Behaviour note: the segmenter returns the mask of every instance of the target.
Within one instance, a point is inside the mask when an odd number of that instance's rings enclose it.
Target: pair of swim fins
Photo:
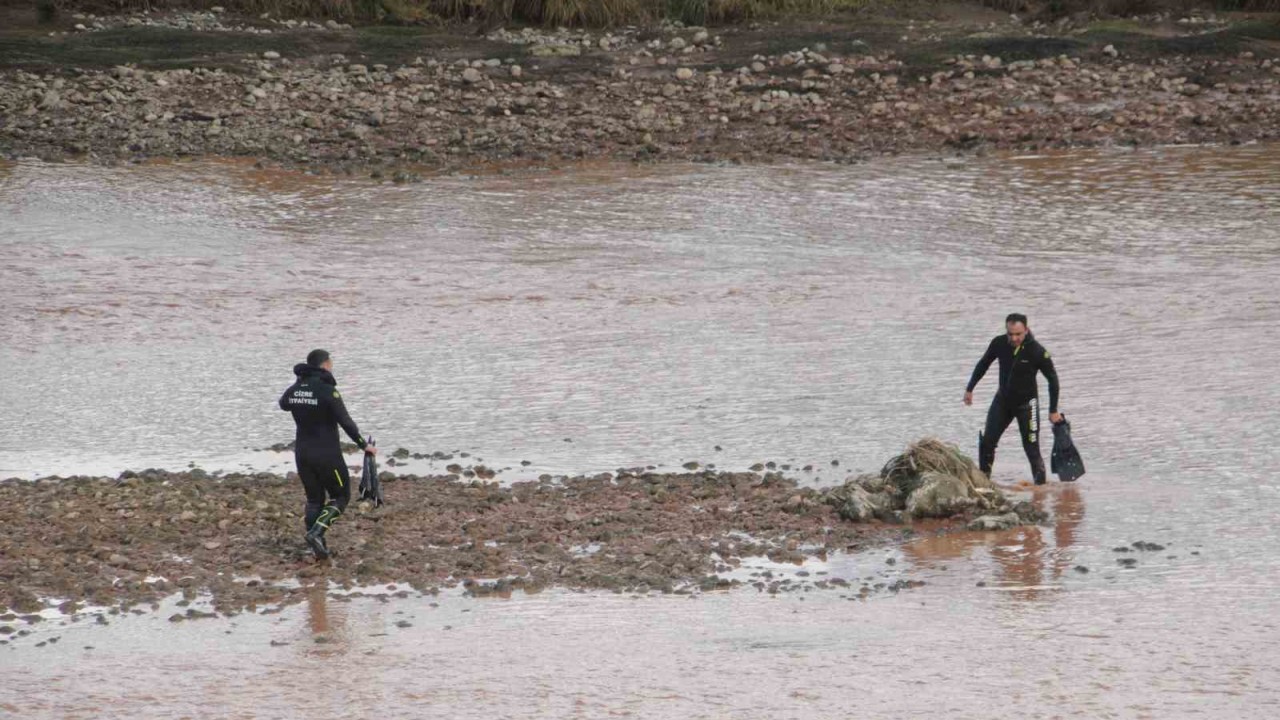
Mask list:
[[[1051,453],[1051,471],[1058,475],[1059,479],[1064,482],[1074,481],[1085,474],[1085,466],[1078,450],[1071,436],[1070,424],[1065,417],[1059,422],[1053,424],[1054,443]]]
[[[374,503],[374,507],[379,507],[385,504],[379,482],[377,464],[374,455],[365,452],[360,482],[358,487],[360,500],[368,500]],[[367,441],[370,446],[377,446],[371,436]]]

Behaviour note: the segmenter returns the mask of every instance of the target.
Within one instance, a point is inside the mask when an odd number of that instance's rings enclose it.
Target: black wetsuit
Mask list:
[[[975,368],[965,390],[972,392],[993,361],[999,360],[999,388],[989,409],[984,430],[980,437],[979,462],[981,470],[989,475],[994,461],[996,447],[1002,434],[1013,420],[1017,420],[1023,447],[1031,467],[1035,482],[1039,484],[1046,481],[1045,469],[1039,446],[1039,415],[1037,373],[1042,373],[1048,382],[1051,414],[1057,412],[1059,385],[1057,374],[1048,351],[1028,332],[1021,346],[1014,348],[1007,335],[996,336]]]
[[[301,363],[293,368],[298,380],[286,390],[279,401],[281,409],[292,413],[297,427],[295,454],[297,470],[306,491],[305,522],[308,529],[328,509],[325,526],[344,510],[350,499],[350,476],[341,448],[337,429],[339,425],[362,450],[366,443],[347,411],[332,374],[326,370]],[[330,503],[326,509],[326,494]]]

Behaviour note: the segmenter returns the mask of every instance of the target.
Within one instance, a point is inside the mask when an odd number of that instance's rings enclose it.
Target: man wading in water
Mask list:
[[[1049,353],[1030,333],[1025,315],[1014,313],[1006,317],[1006,334],[995,337],[977,364],[967,385],[963,400],[966,406],[972,405],[973,391],[993,361],[999,359],[999,386],[988,412],[984,431],[980,434],[979,451],[980,469],[990,477],[997,444],[1010,422],[1016,418],[1024,450],[1031,465],[1034,481],[1037,485],[1046,483],[1046,473],[1039,446],[1039,418],[1037,372],[1042,373],[1048,382],[1050,403],[1050,421],[1056,424],[1063,418],[1058,411],[1059,381]]]
[[[281,409],[291,412],[297,427],[295,450],[296,467],[306,492],[305,523],[307,529],[305,540],[319,560],[331,556],[324,538],[325,533],[342,513],[350,500],[350,478],[338,438],[337,425],[341,427],[365,453],[376,454],[376,447],[367,445],[347,411],[332,374],[333,364],[328,351],[317,349],[308,354],[306,363],[293,367],[298,380],[285,391],[279,402]]]

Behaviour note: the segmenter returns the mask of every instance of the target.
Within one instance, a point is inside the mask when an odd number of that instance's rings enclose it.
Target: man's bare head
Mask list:
[[[1027,318],[1024,314],[1016,313],[1011,313],[1006,318],[1006,330],[1010,343],[1015,347],[1020,346],[1024,341],[1029,331],[1027,322]]]

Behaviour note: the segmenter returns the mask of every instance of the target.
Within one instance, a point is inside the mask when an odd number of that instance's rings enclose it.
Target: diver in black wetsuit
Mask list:
[[[376,447],[367,444],[346,409],[332,373],[332,361],[327,351],[317,349],[308,354],[307,362],[293,367],[298,380],[286,390],[279,401],[280,409],[291,412],[297,427],[295,450],[296,467],[306,492],[305,523],[307,529],[305,540],[318,559],[330,557],[324,534],[344,510],[350,500],[350,478],[339,440],[337,429],[339,425],[365,453],[376,454]]]
[[[1014,313],[1006,317],[1006,334],[995,337],[976,366],[968,383],[964,396],[964,405],[971,405],[973,391],[993,361],[999,360],[999,386],[988,412],[985,427],[979,438],[979,468],[990,477],[996,447],[1004,431],[1013,420],[1017,420],[1024,450],[1030,463],[1035,484],[1046,483],[1045,467],[1039,446],[1039,415],[1037,373],[1043,374],[1048,382],[1051,423],[1061,422],[1062,417],[1058,410],[1059,380],[1049,353],[1030,333],[1025,315]]]

